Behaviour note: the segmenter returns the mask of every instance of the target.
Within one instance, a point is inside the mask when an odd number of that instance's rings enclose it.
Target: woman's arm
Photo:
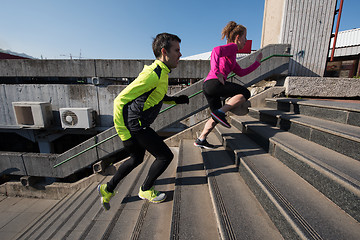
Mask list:
[[[243,69],[237,64],[236,64],[234,69],[233,72],[237,75],[241,77],[246,75],[252,72],[256,69],[261,65],[262,53],[259,53],[254,63],[248,67],[244,69]]]
[[[214,48],[211,55],[211,60],[210,62],[212,71],[215,75],[219,77],[219,74],[223,75],[222,74],[219,69],[220,69],[220,58],[223,57],[231,56],[235,54],[236,56],[237,49],[237,45],[235,44],[229,44],[220,46]]]

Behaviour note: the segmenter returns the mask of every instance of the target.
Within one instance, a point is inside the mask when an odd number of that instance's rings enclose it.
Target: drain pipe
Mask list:
[[[337,21],[336,29],[334,38],[332,51],[331,56],[330,62],[332,62],[334,58],[335,47],[338,33],[341,16],[343,3],[343,0],[341,0],[339,9],[338,10],[337,9],[335,15],[336,13],[338,14]]]

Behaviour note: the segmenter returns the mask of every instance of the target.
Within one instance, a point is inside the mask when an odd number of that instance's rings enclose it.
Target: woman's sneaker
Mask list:
[[[147,200],[153,203],[158,203],[162,202],[166,199],[166,195],[165,193],[161,193],[155,190],[154,187],[146,191],[142,191],[142,188],[140,187],[138,195],[141,199]]]
[[[230,124],[227,121],[225,117],[225,113],[221,112],[218,110],[213,110],[215,111],[211,112],[211,115],[215,121],[223,125],[224,127],[231,128]]]
[[[110,203],[109,205],[110,199],[116,194],[107,191],[107,184],[100,184],[102,185],[98,185],[97,190],[98,188],[98,192],[101,197],[101,201],[102,205],[105,210],[109,210],[110,208]]]
[[[216,147],[213,145],[208,143],[206,139],[202,140],[201,140],[197,138],[194,143],[195,146],[208,149],[213,149]]]

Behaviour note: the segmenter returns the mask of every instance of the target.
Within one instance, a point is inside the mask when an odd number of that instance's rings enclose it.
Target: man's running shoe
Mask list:
[[[97,188],[100,196],[101,196],[101,201],[102,205],[105,210],[109,210],[110,209],[110,205],[109,202],[111,198],[116,194],[114,193],[108,192],[107,189],[107,184],[102,184],[97,186],[99,187]]]
[[[230,124],[227,121],[225,117],[225,113],[223,113],[218,110],[213,110],[215,111],[211,112],[211,115],[215,121],[223,125],[224,127],[231,128]]]
[[[213,149],[216,147],[213,145],[208,143],[206,139],[202,140],[201,140],[197,138],[194,143],[195,146],[208,149]]]
[[[142,188],[140,187],[138,195],[141,199],[147,200],[153,203],[159,203],[164,201],[166,197],[166,195],[165,193],[161,193],[155,190],[154,187],[146,191],[142,191]]]

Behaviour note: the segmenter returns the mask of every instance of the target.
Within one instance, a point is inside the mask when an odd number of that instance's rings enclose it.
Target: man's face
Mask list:
[[[182,55],[180,51],[180,46],[179,42],[175,41],[171,41],[171,47],[169,51],[165,51],[164,57],[164,61],[163,62],[171,69],[176,68],[179,62],[179,60]]]

